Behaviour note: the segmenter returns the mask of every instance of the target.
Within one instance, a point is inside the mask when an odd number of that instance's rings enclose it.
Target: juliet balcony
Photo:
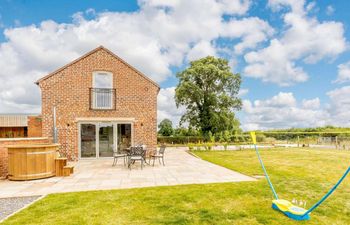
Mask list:
[[[106,88],[90,88],[90,110],[115,110],[116,106],[116,89]]]

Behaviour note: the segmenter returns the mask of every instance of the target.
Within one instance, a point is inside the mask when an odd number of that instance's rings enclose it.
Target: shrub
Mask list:
[[[261,134],[258,134],[256,138],[257,140],[257,142],[265,142],[266,138],[265,135]]]
[[[211,142],[207,142],[207,144],[206,142],[204,146],[206,151],[207,149],[208,151],[212,150],[213,143]]]
[[[183,144],[194,143],[201,142],[205,139],[203,137],[199,136],[159,136],[157,137],[158,143],[175,144]]]
[[[209,141],[213,143],[215,142],[215,137],[210,130],[208,134],[209,138]]]

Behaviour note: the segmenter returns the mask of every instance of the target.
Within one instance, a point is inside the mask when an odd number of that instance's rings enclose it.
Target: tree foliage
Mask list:
[[[189,128],[181,127],[177,127],[179,128],[175,128],[174,131],[173,135],[176,136],[201,136],[201,133],[197,130],[190,127]]]
[[[190,62],[190,67],[177,74],[179,81],[179,83],[176,89],[175,99],[177,106],[186,106],[186,112],[182,117],[180,123],[188,122],[189,126],[198,129],[200,129],[203,134],[207,135],[209,131],[213,134],[227,130],[231,130],[238,129],[239,125],[239,121],[235,117],[234,110],[240,110],[242,105],[241,99],[237,97],[241,83],[241,78],[239,74],[234,74],[232,73],[227,60],[210,56]]]
[[[162,136],[171,136],[173,133],[172,121],[171,121],[168,119],[164,119],[159,123],[158,127],[159,129],[158,134]]]

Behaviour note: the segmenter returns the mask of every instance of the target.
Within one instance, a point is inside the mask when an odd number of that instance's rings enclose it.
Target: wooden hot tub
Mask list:
[[[27,145],[21,145],[7,146],[8,150],[8,170],[9,176],[7,177],[11,180],[28,180],[44,178],[55,176],[55,160],[59,144],[29,144]]]

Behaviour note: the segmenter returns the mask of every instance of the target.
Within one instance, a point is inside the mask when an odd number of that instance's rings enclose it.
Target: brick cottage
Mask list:
[[[111,157],[114,150],[121,149],[136,144],[144,144],[151,148],[156,147],[157,141],[157,96],[160,88],[157,84],[107,49],[101,46],[91,51],[65,66],[36,81],[41,90],[42,100],[42,136],[53,138],[54,116],[54,109],[56,113],[57,140],[61,147],[60,151],[71,160],[76,160],[84,158],[92,158]]]

